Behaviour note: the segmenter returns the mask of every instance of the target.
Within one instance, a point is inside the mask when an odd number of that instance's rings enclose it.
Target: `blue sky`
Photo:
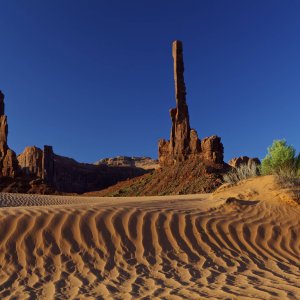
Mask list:
[[[296,0],[241,0],[141,1],[46,0],[8,1],[0,0],[0,88],[6,96],[6,111],[9,122],[9,145],[19,154],[27,145],[34,145],[41,147],[45,144],[52,145],[56,153],[84,162],[92,162],[100,158],[118,155],[147,156],[157,157],[157,141],[161,138],[169,138],[171,123],[168,110],[175,105],[171,48],[172,40],[179,39],[184,42],[185,76],[191,124],[198,132],[200,138],[215,134],[221,136],[225,149],[225,160],[242,155],[264,157],[267,148],[275,138],[284,138],[300,150],[299,128],[300,86],[300,2]]]

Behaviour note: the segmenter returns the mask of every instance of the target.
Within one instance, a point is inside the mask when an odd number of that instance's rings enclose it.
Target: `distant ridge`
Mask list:
[[[95,162],[94,165],[101,165],[103,164],[109,166],[117,166],[122,167],[120,166],[129,167],[134,167],[141,168],[146,170],[159,168],[159,164],[158,160],[153,159],[149,157],[139,157],[131,156],[133,157],[127,156],[117,156],[115,157],[102,159]]]

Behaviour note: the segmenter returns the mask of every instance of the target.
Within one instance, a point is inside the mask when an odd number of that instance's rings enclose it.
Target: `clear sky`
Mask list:
[[[221,136],[225,149],[225,160],[242,155],[264,157],[267,148],[275,138],[284,138],[300,150],[299,128],[300,90],[300,1],[296,0],[218,0],[195,1],[169,0],[134,1],[114,0],[42,0],[0,0],[0,88],[6,96],[6,111],[9,123],[9,146],[19,154],[27,145],[34,145],[41,147],[45,144],[52,145],[57,154],[72,157],[81,162],[92,162],[100,158],[120,155],[157,157],[157,142],[159,138],[169,138],[171,123],[168,110],[175,105],[171,48],[172,40],[179,39],[184,42],[185,76],[191,126],[197,130],[200,138],[215,134]]]

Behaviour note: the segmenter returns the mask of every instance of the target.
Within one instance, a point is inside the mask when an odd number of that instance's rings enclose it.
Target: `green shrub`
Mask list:
[[[272,145],[272,146],[268,148],[268,152],[266,156],[262,161],[261,168],[261,173],[264,175],[279,175],[283,176],[287,175],[289,177],[298,176],[299,172],[300,162],[300,156],[296,154],[296,149],[292,146],[287,144],[285,140],[275,140]]]

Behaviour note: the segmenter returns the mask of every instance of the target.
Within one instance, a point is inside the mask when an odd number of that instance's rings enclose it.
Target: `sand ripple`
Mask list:
[[[0,199],[2,206],[24,206],[15,208],[0,208],[0,299],[7,299],[153,299],[200,299],[204,298],[217,299],[300,299],[300,208],[287,205],[280,205],[259,201],[244,201],[209,207],[203,199],[186,201],[178,200],[167,201],[121,202],[101,203],[96,199],[85,198],[86,204],[82,205],[83,198],[48,196],[1,194]],[[43,207],[25,207],[29,205],[46,205]]]

